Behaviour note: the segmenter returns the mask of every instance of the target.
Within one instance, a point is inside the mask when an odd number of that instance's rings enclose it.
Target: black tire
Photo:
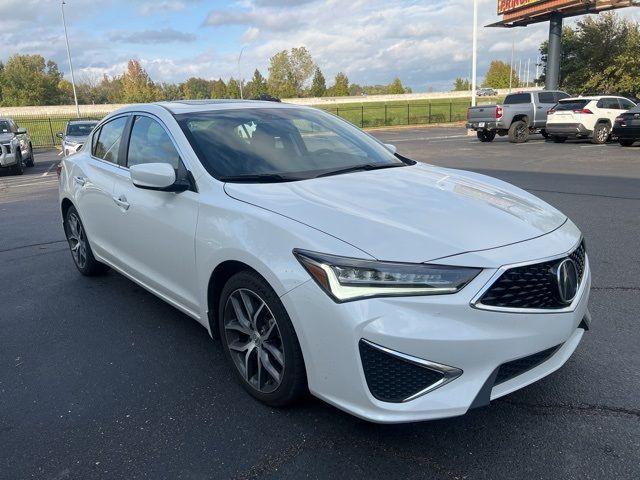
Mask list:
[[[34,167],[35,165],[35,161],[33,149],[32,144],[30,143],[28,148],[29,152],[28,160],[25,163],[27,167]]]
[[[239,272],[230,278],[221,292],[217,322],[225,356],[231,365],[241,384],[252,396],[266,404],[275,407],[287,406],[299,400],[307,391],[307,381],[304,361],[298,339],[288,314],[278,296],[264,279],[255,272],[247,270]],[[279,380],[270,372],[269,367],[279,374]],[[246,315],[250,308],[254,309],[252,314]],[[245,298],[249,298],[248,307]]]
[[[598,123],[595,127],[591,139],[591,143],[596,144],[605,144],[609,138],[610,132],[610,126],[606,123]]]
[[[22,175],[24,172],[24,164],[20,150],[18,149],[15,154],[16,156],[17,162],[12,171],[16,175]]]
[[[540,133],[545,139],[549,139],[550,137],[550,136],[546,130],[547,129],[542,129],[540,132]]]
[[[527,123],[521,120],[513,122],[510,127],[508,134],[510,143],[524,143],[528,140],[529,132],[529,128]]]
[[[82,223],[79,215],[75,207],[71,206],[66,212],[64,220],[64,229],[74,262],[81,274],[87,276],[95,276],[104,274],[109,270],[108,266],[96,260],[93,254]]]
[[[624,147],[629,147],[633,145],[634,144],[634,140],[632,139],[618,139],[619,144]]]
[[[482,131],[477,131],[477,137],[482,143],[491,142],[495,139],[496,133],[496,132],[485,130],[480,130]]]
[[[559,136],[555,136],[555,135],[550,137],[554,143],[562,143],[566,142],[567,138],[568,137]]]

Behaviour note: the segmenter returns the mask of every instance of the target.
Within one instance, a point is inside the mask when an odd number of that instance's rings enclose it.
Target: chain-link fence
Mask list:
[[[318,106],[323,110],[333,113],[363,128],[374,127],[444,123],[451,123],[465,120],[467,109],[471,103],[467,101],[451,101],[436,103],[411,103],[401,104],[395,103],[383,104],[377,103],[354,105],[345,104],[334,106]],[[41,117],[25,116],[17,116],[13,117],[20,127],[28,130],[35,148],[60,146],[61,140],[56,136],[58,132],[63,132],[67,122],[77,117],[66,115],[50,115]],[[104,111],[81,116],[80,118],[98,120],[111,111]]]

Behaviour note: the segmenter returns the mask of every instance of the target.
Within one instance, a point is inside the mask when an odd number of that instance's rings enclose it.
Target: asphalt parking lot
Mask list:
[[[217,343],[195,322],[115,272],[92,280],[79,276],[64,241],[57,203],[56,152],[37,152],[35,166],[20,177],[0,175],[0,479],[174,478],[193,479],[226,478],[267,478],[548,479],[640,479],[640,328],[640,146],[629,148],[572,141],[557,146],[535,135],[527,144],[513,145],[502,139],[484,145],[458,128],[409,129],[373,131],[383,142],[396,144],[400,153],[420,161],[481,172],[509,181],[547,200],[571,217],[585,234],[593,273],[590,309],[595,323],[564,368],[539,382],[460,418],[404,425],[376,425],[361,421],[313,398],[288,410],[271,409],[256,402],[236,383]]]

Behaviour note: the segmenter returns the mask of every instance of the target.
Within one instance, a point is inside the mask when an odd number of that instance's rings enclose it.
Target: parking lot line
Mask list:
[[[48,176],[48,175],[57,164],[57,162],[55,162],[51,164],[51,165],[47,170],[47,171],[42,174],[41,177],[45,177]]]

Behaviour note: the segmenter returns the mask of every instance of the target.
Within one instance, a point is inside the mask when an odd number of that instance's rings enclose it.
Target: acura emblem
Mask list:
[[[555,271],[558,290],[559,298],[562,303],[566,304],[570,304],[576,296],[578,289],[578,272],[574,261],[570,259],[566,259],[557,265],[556,272]]]

